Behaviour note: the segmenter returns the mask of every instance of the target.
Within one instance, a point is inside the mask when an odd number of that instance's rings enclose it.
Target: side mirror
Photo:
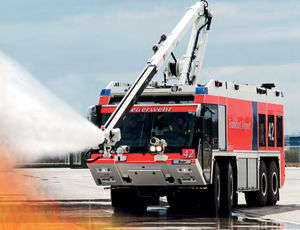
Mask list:
[[[98,127],[100,127],[102,118],[102,116],[100,112],[101,112],[101,105],[93,105],[95,106],[90,106],[88,109],[87,115],[87,119],[97,126]]]
[[[217,114],[216,113],[210,106],[204,106],[204,112],[207,111],[208,111],[213,114]]]
[[[196,111],[196,117],[200,117],[201,115],[202,105],[200,104],[198,104]]]

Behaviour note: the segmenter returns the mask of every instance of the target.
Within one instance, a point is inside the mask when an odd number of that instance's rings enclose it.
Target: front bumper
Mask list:
[[[203,176],[203,172],[198,159],[169,159],[165,162],[139,161],[141,162],[131,161],[119,162],[112,159],[101,159],[91,164],[87,164],[97,185],[101,185],[106,186],[106,185],[119,186],[202,186],[207,184]]]

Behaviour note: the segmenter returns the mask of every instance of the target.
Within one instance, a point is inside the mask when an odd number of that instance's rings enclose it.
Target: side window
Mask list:
[[[274,116],[272,115],[268,115],[268,146],[271,147],[275,147],[275,131]]]
[[[259,114],[259,146],[261,147],[265,147],[266,145],[266,116],[263,114]]]
[[[218,141],[218,106],[216,105],[207,104],[206,107],[206,109],[204,109],[204,119],[211,119],[211,125],[210,123],[209,127],[204,127],[205,131],[206,129],[205,133],[209,134],[210,138],[211,138],[212,146],[213,149],[218,149],[219,144]]]
[[[219,122],[218,127],[219,135],[219,140],[218,142],[220,151],[221,150],[226,150],[226,138],[227,140],[226,133],[226,109],[224,105],[219,105],[218,118]]]
[[[276,116],[276,137],[277,147],[283,147],[283,121],[282,116]]]
[[[218,149],[219,147],[219,142],[218,133],[219,135],[218,128],[218,106],[216,105],[212,105],[212,108],[215,113],[213,114],[212,115],[212,129],[213,145],[213,149]]]

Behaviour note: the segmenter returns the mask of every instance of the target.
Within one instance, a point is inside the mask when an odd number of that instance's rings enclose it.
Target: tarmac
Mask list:
[[[96,186],[94,181],[88,169],[48,168],[40,168],[38,169],[17,169],[18,173],[26,180],[28,184],[35,184],[39,191],[31,194],[26,194],[26,198],[20,194],[6,194],[7,200],[12,200],[9,204],[14,205],[20,202],[30,203],[30,205],[58,205],[60,210],[60,216],[65,220],[71,219],[82,226],[86,225],[87,223],[95,225],[103,222],[108,223],[111,228],[172,229],[195,229],[201,227],[208,229],[235,229],[240,228],[253,229],[300,229],[300,168],[286,168],[286,181],[284,186],[280,191],[280,200],[276,206],[268,206],[260,208],[250,208],[245,205],[245,200],[243,194],[239,194],[239,206],[233,210],[233,217],[229,219],[213,218],[208,218],[193,216],[176,216],[168,213],[168,207],[166,200],[162,199],[161,206],[156,206],[148,208],[147,215],[138,217],[126,216],[119,217],[115,215],[112,209],[110,201],[110,192],[107,188]]]

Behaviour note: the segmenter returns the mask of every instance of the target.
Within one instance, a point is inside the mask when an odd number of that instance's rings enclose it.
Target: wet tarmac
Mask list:
[[[8,211],[14,210],[19,211],[26,210],[30,210],[29,215],[34,215],[40,212],[44,212],[47,218],[35,219],[36,223],[42,224],[43,229],[51,229],[50,226],[57,229],[65,223],[70,224],[72,230],[79,229],[87,229],[91,230],[96,229],[300,229],[300,177],[300,169],[293,169],[291,168],[287,170],[287,179],[285,187],[281,192],[281,201],[275,206],[268,206],[261,208],[248,208],[241,193],[239,196],[239,207],[234,209],[232,218],[209,218],[199,215],[170,213],[167,205],[166,200],[162,199],[160,206],[154,206],[148,207],[146,215],[137,215],[114,213],[110,201],[109,190],[96,186],[88,170],[77,169],[27,169],[20,172],[27,181],[31,181],[38,186],[40,193],[26,194],[26,200],[24,200],[24,194],[0,194],[1,206],[7,206]],[[26,222],[26,216],[20,220],[12,219],[7,219],[8,224],[17,221],[21,221]],[[65,226],[61,229],[67,229]]]
[[[36,220],[36,223],[46,224],[44,226],[50,224],[58,226],[64,223],[71,223],[80,229],[166,229],[284,229],[289,228],[293,229],[300,228],[300,226],[289,224],[276,223],[271,221],[265,221],[247,217],[235,212],[231,218],[210,218],[189,214],[172,214],[168,212],[168,205],[155,206],[149,207],[146,214],[142,215],[136,215],[120,213],[114,213],[109,200],[103,200],[87,201],[82,200],[80,201],[27,201],[25,205],[37,207],[39,211],[44,210],[51,221],[53,216],[60,215],[56,222],[46,223],[43,221]],[[24,202],[16,202],[7,203],[7,205],[23,208],[24,208]]]

